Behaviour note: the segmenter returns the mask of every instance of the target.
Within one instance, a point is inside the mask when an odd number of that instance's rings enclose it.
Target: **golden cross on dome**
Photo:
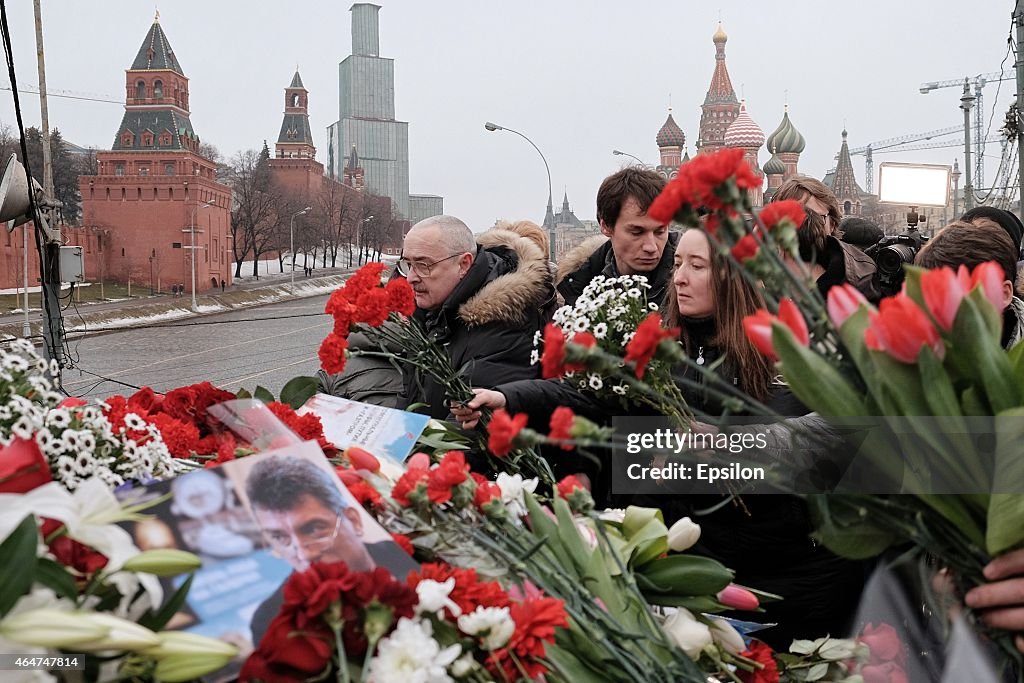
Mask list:
[[[154,23],[159,23],[159,15],[160,17],[159,10],[157,9],[155,9],[155,12]]]

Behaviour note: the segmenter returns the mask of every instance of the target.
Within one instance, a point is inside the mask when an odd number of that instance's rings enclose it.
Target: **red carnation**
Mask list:
[[[521,413],[511,417],[505,409],[498,409],[494,413],[487,427],[489,436],[488,446],[492,453],[499,457],[507,456],[512,449],[516,437],[528,422],[528,415]]]
[[[501,501],[501,490],[496,484],[477,473],[471,472],[470,474],[476,485],[474,496],[474,504],[479,510],[484,511],[485,506],[495,500]]]
[[[760,245],[753,235],[748,233],[741,238],[731,249],[732,256],[736,259],[737,262],[742,263],[756,256],[760,249]]]
[[[740,655],[764,666],[749,672],[739,669],[735,672],[744,683],[778,683],[780,679],[779,673],[772,649],[761,641],[753,640],[749,648]]]
[[[575,475],[568,475],[558,482],[557,489],[559,496],[567,500],[576,489],[587,490]]]
[[[347,340],[334,332],[330,332],[322,343],[319,349],[318,354],[321,362],[321,366],[328,374],[336,374],[340,373],[344,370],[346,358]]]
[[[199,430],[194,423],[180,420],[163,413],[158,413],[149,417],[149,421],[157,427],[172,456],[179,458],[189,458],[200,451],[200,434]]]
[[[521,603],[514,603],[510,609],[510,615],[517,626],[507,646],[495,652],[493,658],[488,661],[488,667],[494,675],[500,675],[496,670],[499,666],[508,680],[516,680],[519,676],[520,665],[530,679],[540,678],[547,670],[542,661],[546,651],[545,644],[555,641],[556,628],[568,628],[569,624],[562,600],[548,597],[527,599]]]
[[[59,563],[75,571],[85,579],[108,564],[108,558],[92,548],[72,539],[65,534],[61,534],[52,540],[48,545],[51,552]],[[44,517],[40,530],[41,536],[47,538],[63,526],[62,522]]]
[[[385,289],[387,291],[389,299],[389,308],[393,311],[405,316],[411,316],[415,310],[415,302],[413,290],[404,277],[396,277],[389,281]]]
[[[127,399],[127,405],[129,410],[138,414],[149,413],[159,411],[165,396],[156,393],[149,387],[143,387]]]
[[[469,466],[465,461],[464,454],[460,451],[450,451],[443,458],[438,466],[429,472],[427,480],[427,495],[434,504],[444,504],[452,499],[452,489],[468,479]]]
[[[395,484],[392,490],[391,496],[397,503],[403,507],[409,507],[413,502],[409,496],[417,491],[422,486],[425,490],[430,470],[423,468],[409,468],[402,475]]]
[[[626,347],[625,362],[635,362],[635,373],[638,378],[642,380],[647,365],[653,357],[660,342],[664,339],[670,339],[678,337],[680,328],[663,329],[660,315],[653,311],[641,322],[632,338]]]
[[[575,415],[570,407],[560,406],[553,411],[550,421],[549,439],[560,441],[569,441],[573,438],[571,432],[575,419]],[[565,450],[572,450],[574,447],[572,443],[563,443],[559,446]]]
[[[379,507],[382,502],[382,495],[371,485],[361,479],[351,484],[346,483],[346,487],[356,500],[366,509],[371,509]]]
[[[786,220],[790,221],[795,229],[802,226],[806,219],[806,213],[804,207],[798,200],[783,200],[771,203],[760,211],[758,217],[769,231],[774,231]]]

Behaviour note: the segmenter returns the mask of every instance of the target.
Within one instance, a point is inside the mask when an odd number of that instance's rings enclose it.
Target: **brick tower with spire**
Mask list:
[[[295,211],[311,205],[312,198],[321,190],[324,167],[316,158],[316,149],[313,142],[308,113],[309,95],[302,82],[297,68],[284,93],[284,114],[273,157],[268,163],[275,183],[294,199]]]
[[[857,183],[849,151],[847,139],[848,134],[845,128],[842,132],[842,142],[838,157],[837,165],[830,178],[826,177],[825,184],[829,186],[838,200],[843,216],[856,215],[862,215],[862,199],[863,191]]]
[[[83,222],[103,235],[101,250],[106,278],[167,291],[173,284],[184,284],[186,293],[190,290],[193,251],[195,255],[196,292],[202,292],[231,282],[233,253],[230,241],[230,215],[231,189],[216,180],[216,165],[199,152],[200,141],[190,122],[188,81],[160,25],[158,12],[126,75],[126,109],[110,150],[97,152],[97,175],[79,177],[80,189],[83,200]]]
[[[724,147],[725,132],[740,113],[740,104],[731,83],[726,64],[725,47],[728,37],[720,24],[712,38],[716,49],[715,64],[711,84],[701,107],[702,111],[699,127],[698,152],[714,151]]]

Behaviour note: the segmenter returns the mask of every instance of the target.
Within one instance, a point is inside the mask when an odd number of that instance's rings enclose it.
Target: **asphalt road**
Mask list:
[[[322,312],[328,296],[319,296],[299,300],[145,326],[92,336],[70,342],[71,357],[76,360],[76,367],[64,371],[64,388],[72,395],[103,398],[116,394],[129,395],[135,391],[134,386],[148,386],[158,392],[205,380],[232,392],[244,387],[250,391],[260,384],[277,396],[287,381],[297,375],[313,375],[319,367],[317,349],[331,327],[331,318]]]

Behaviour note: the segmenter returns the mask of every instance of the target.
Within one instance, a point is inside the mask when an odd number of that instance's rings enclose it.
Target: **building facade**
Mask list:
[[[351,8],[352,54],[339,64],[339,120],[328,128],[329,145],[328,174],[332,179],[341,177],[346,158],[353,146],[357,149],[365,175],[366,188],[375,195],[391,197],[399,213],[410,216],[409,178],[408,122],[395,120],[394,60],[379,56],[379,6],[368,3],[356,3]]]
[[[232,246],[230,242],[231,189],[217,181],[215,164],[198,153],[200,141],[190,122],[188,81],[157,19],[150,28],[132,64],[126,72],[126,109],[110,151],[97,152],[97,175],[79,177],[85,227],[106,237],[105,270],[110,280],[145,282],[158,291],[180,283],[190,292],[194,257],[195,291],[200,292],[220,287],[220,282],[232,283]]]

